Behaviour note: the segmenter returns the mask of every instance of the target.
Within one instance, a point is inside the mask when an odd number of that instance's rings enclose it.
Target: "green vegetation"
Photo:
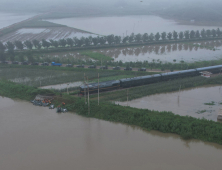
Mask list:
[[[201,111],[197,111],[196,113],[201,114],[206,112],[208,110],[199,110]]]
[[[123,123],[140,127],[147,130],[157,130],[164,133],[173,133],[177,134],[181,136],[185,139],[192,139],[190,138],[199,139],[205,141],[214,142],[222,145],[222,124],[204,119],[198,119],[186,116],[175,115],[170,112],[163,112],[153,111],[146,109],[139,109],[121,106],[112,104],[108,102],[103,102],[98,106],[97,102],[93,101],[90,101],[90,114],[88,114],[88,106],[85,102],[84,98],[79,98],[67,95],[64,94],[62,98],[59,96],[55,98],[53,102],[57,105],[61,104],[61,102],[65,102],[68,110],[75,112],[80,115],[87,117],[91,117],[105,120],[115,122]],[[0,80],[0,95],[7,97],[29,100],[31,99],[37,94],[53,93],[48,90],[41,90],[31,87],[17,84],[4,80]]]
[[[49,90],[44,90],[33,87],[23,85],[14,83],[10,81],[6,80],[0,79],[0,96],[12,98],[22,99],[25,100],[29,100],[33,99],[36,95],[41,94],[45,94],[50,95],[55,93]]]
[[[103,54],[96,52],[88,51],[84,51],[79,53],[82,55],[84,55],[89,57],[95,60],[99,60],[99,61],[103,60],[104,61],[109,61],[114,59],[110,57]]]
[[[204,103],[204,105],[215,105],[215,103],[216,102],[212,101],[209,103]]]
[[[179,79],[163,82],[156,83],[142,86],[133,87],[128,89],[128,91],[129,97],[128,95],[129,100],[137,99],[146,96],[154,94],[169,92],[178,91],[181,85],[181,89],[184,89],[206,85],[217,85],[222,84],[222,75],[221,75],[219,76],[218,76],[207,79],[203,77],[197,76],[199,77],[191,77],[187,78]],[[123,89],[123,90],[112,91],[112,92],[101,93],[100,96],[104,101],[126,101],[127,99],[127,89]],[[96,95],[92,95],[92,98],[96,98],[98,96]]]

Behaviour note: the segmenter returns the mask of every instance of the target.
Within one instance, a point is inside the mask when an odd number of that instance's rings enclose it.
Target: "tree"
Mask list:
[[[132,33],[129,38],[129,41],[130,43],[134,41],[134,33]]]
[[[170,41],[172,38],[172,33],[170,31],[167,35],[167,37]]]
[[[220,37],[222,33],[221,32],[219,28],[216,30],[216,33],[219,38]]]
[[[66,43],[67,41],[67,44],[71,47],[73,47],[74,42],[71,38],[67,38]]]
[[[4,44],[0,41],[0,51],[4,52],[6,48]]]
[[[197,30],[195,34],[196,36],[196,38],[200,38],[200,32]]]
[[[59,45],[63,47],[65,47],[67,43],[65,39],[60,39],[59,41]]]
[[[188,30],[184,32],[185,39],[189,39],[190,35],[189,31]]]
[[[142,37],[143,41],[144,42],[145,42],[149,41],[149,37],[147,33],[145,33],[145,35],[144,33]]]
[[[179,39],[181,39],[181,41],[184,37],[184,33],[181,31],[179,34]]]
[[[9,50],[8,53],[9,56],[11,61],[13,62],[15,58],[15,54],[13,49],[13,51]]]
[[[24,42],[24,44],[28,49],[32,50],[33,44],[32,45],[31,41],[28,40]]]
[[[213,37],[216,37],[216,30],[214,29],[213,28],[211,32]]]
[[[108,44],[111,45],[113,42],[114,44],[115,39],[113,33],[112,35],[108,35],[107,38],[106,36]]]
[[[158,41],[159,41],[160,37],[160,35],[158,31],[155,36],[155,40]]]
[[[115,36],[115,42],[116,44],[120,44],[121,40],[121,36]]]
[[[166,32],[162,32],[164,33],[161,33],[161,36],[162,40],[166,40]]]
[[[127,36],[123,38],[123,43],[127,43],[129,40],[129,36]]]
[[[195,37],[195,31],[192,30],[190,33],[190,39],[194,39]]]
[[[39,41],[35,39],[32,41],[32,45],[33,44],[35,48],[40,49],[41,47],[41,45]]]
[[[90,42],[89,38],[85,38],[85,44],[86,46],[90,46]]]
[[[99,43],[99,41],[98,37],[94,37],[93,39],[92,37],[92,41],[95,46]]]
[[[77,45],[78,47],[79,41],[79,40],[76,36],[75,38],[74,36],[73,41],[76,47]]]
[[[52,47],[53,46],[56,48],[58,48],[59,44],[58,41],[55,41],[51,39],[50,42]]]
[[[206,34],[208,38],[211,37],[211,30],[207,29],[209,30],[206,30]]]
[[[153,41],[154,39],[154,34],[152,32],[149,37],[150,41]]]
[[[177,40],[178,36],[178,34],[175,30],[173,33],[173,36],[174,40]]]
[[[140,42],[142,39],[142,35],[141,34],[137,34],[135,37],[136,42]]]
[[[106,43],[107,39],[104,35],[103,37],[100,37],[99,40],[100,44],[103,45]]]
[[[44,39],[42,39],[42,45],[43,47],[48,49],[50,47],[50,43]]]
[[[7,49],[13,51],[15,47],[16,46],[12,43],[8,41],[5,46],[6,46]]]
[[[0,50],[0,61],[4,62],[6,60],[6,56],[3,50]]]
[[[201,36],[202,38],[206,38],[206,32],[204,28],[202,31],[201,29]]]
[[[22,50],[24,49],[24,46],[22,42],[20,41],[15,41],[14,43],[17,49]]]

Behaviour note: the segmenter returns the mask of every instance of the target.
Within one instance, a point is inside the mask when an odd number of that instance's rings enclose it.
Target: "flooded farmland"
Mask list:
[[[171,111],[176,114],[178,114],[182,116],[187,116],[185,115],[191,116],[197,118],[203,118],[210,120],[217,121],[217,117],[219,112],[220,114],[222,107],[222,86],[214,86],[212,87],[203,87],[180,91],[180,93],[178,88],[178,92],[167,93],[152,95],[138,99],[134,100],[128,102],[128,106],[138,108],[161,111]],[[127,105],[127,102],[116,102],[119,104],[125,106]]]
[[[76,28],[94,33],[102,35],[107,35],[112,34],[121,36],[130,35],[131,33],[135,33],[135,34],[139,33],[143,34],[144,33],[148,33],[167,32],[177,31],[177,32],[181,31],[192,30],[202,30],[203,28],[208,29],[215,29],[215,27],[211,26],[202,26],[182,25],[178,25],[174,20],[170,20],[164,19],[160,17],[152,15],[135,15],[131,16],[120,16],[98,17],[78,17],[72,18],[54,19],[46,20],[48,21],[59,24],[66,25],[70,27]]]
[[[222,41],[220,40],[217,40],[213,41],[204,41],[200,42],[182,43],[163,44],[159,45],[147,45],[135,47],[115,48],[97,50],[94,52],[99,52],[109,56],[113,58],[115,62],[116,61],[129,62],[145,61],[152,62],[156,62],[160,61],[164,63],[165,62],[179,63],[182,60],[186,62],[190,63],[198,61],[217,60],[222,58],[221,49],[222,51]],[[212,50],[214,47],[216,50]]]
[[[190,140],[184,141],[178,135],[161,133],[156,131],[152,131],[148,132],[136,127],[94,119],[82,117],[75,114],[66,113],[62,114],[58,114],[53,110],[49,110],[48,108],[35,106],[28,102],[9,99],[0,97],[0,143],[0,169],[33,170],[45,169],[49,170],[76,169],[86,170],[90,169],[103,170],[105,169],[110,170],[133,170],[137,169],[144,170],[154,170],[158,169],[171,170],[199,170],[220,169],[221,165],[222,146],[217,144],[206,142],[202,142],[198,140]]]
[[[123,63],[128,62],[146,61],[151,62],[160,62],[164,63],[165,62],[178,63],[182,60],[188,63],[192,63],[198,61],[217,60],[222,58],[221,49],[222,51],[222,40],[214,40],[210,41],[201,41],[186,43],[174,43],[170,44],[152,45],[148,45],[132,47],[116,48],[110,48],[95,50],[92,51],[104,54],[113,58],[115,62],[118,61],[122,61]],[[46,54],[43,56],[51,59],[55,58],[74,60],[84,61],[90,58],[86,56],[81,56],[80,52],[73,52],[63,52]],[[214,50],[211,49],[216,49]]]
[[[92,37],[97,36],[97,35],[89,33],[84,31],[78,30],[74,28],[64,27],[52,27],[50,28],[26,28],[20,29],[16,31],[5,35],[0,37],[0,41],[5,43],[8,41],[14,42],[14,41],[18,40],[20,41],[33,40],[35,39],[41,41],[42,39],[51,40],[51,39],[54,40],[64,39],[76,37],[81,38],[83,35],[83,37],[87,37],[92,36]]]

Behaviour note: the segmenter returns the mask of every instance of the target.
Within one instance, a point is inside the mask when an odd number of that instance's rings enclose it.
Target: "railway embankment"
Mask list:
[[[57,94],[53,101],[56,106],[64,102],[66,103],[66,108],[71,112],[75,112],[80,115],[87,117],[91,117],[104,120],[109,121],[128,124],[137,126],[147,130],[157,130],[164,133],[172,133],[179,134],[182,138],[187,139],[199,139],[205,141],[214,142],[222,145],[222,124],[217,122],[210,121],[205,119],[198,119],[186,116],[182,116],[176,115],[170,112],[163,112],[153,111],[146,109],[139,109],[121,106],[113,104],[109,102],[103,101],[98,105],[97,101],[90,100],[90,108],[88,108],[88,104],[85,104],[85,99],[77,97],[64,94],[62,96]],[[14,83],[6,80],[0,80],[0,95],[2,96],[27,100],[33,99],[37,94],[51,94],[55,92],[49,90],[39,89]],[[216,83],[221,83],[222,79],[220,76],[217,81],[213,81]]]

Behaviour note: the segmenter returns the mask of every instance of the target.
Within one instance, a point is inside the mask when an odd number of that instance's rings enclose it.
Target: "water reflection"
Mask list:
[[[159,59],[162,61],[168,62],[172,62],[173,58],[174,59],[178,60],[175,62],[180,62],[180,61],[183,57],[186,62],[192,62],[202,60],[206,60],[219,59],[217,58],[222,56],[221,55],[220,51],[222,48],[222,41],[220,40],[214,40],[210,41],[205,41],[186,43],[161,44],[159,45],[148,45],[135,47],[115,48],[106,49],[100,50],[93,50],[96,52],[100,52],[113,58],[114,58],[114,61],[119,61],[128,62],[133,61],[131,62],[142,61],[152,61],[152,59]],[[213,51],[214,47],[217,51]]]

